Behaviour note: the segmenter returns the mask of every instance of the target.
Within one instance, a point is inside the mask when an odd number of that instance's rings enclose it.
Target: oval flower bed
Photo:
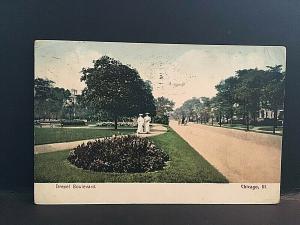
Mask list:
[[[148,139],[135,136],[120,136],[122,137],[103,138],[105,139],[98,140],[77,146],[74,150],[71,151],[68,157],[68,161],[79,168],[100,172],[136,173],[141,172],[147,172],[161,170],[169,159],[169,155],[160,149],[152,142]]]

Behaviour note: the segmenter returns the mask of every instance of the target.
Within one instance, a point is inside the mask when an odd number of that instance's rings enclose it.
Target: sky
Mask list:
[[[68,89],[76,89],[80,93],[85,86],[85,83],[80,81],[82,67],[83,68],[93,67],[93,61],[105,55],[115,58],[124,64],[128,64],[137,69],[141,77],[145,80],[151,80],[153,87],[153,93],[154,97],[164,96],[174,101],[176,107],[181,106],[184,101],[193,97],[212,97],[216,94],[215,85],[230,76],[234,75],[236,70],[253,68],[264,69],[268,66],[282,65],[285,70],[286,57],[285,48],[281,46],[249,46],[227,45],[202,45],[180,44],[159,44],[104,42],[39,40],[35,42],[35,77],[49,79],[55,82],[55,86],[62,87]]]

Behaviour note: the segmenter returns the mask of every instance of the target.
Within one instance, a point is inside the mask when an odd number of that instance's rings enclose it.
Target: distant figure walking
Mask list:
[[[185,116],[183,115],[181,119],[181,124],[184,124],[185,122]]]
[[[145,133],[148,133],[146,134],[150,133],[150,128],[151,116],[150,118],[149,113],[146,113],[146,116],[144,118],[144,129]]]
[[[188,117],[186,117],[184,121],[184,125],[187,125],[188,121]]]
[[[144,119],[142,116],[144,114],[139,114],[139,116],[137,120],[138,127],[137,130],[137,134],[143,133]]]
[[[182,124],[181,123],[181,118],[179,116],[178,121],[178,125]]]

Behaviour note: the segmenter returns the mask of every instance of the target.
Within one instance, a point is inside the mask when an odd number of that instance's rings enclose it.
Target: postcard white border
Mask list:
[[[236,183],[220,184],[198,183],[34,183],[34,198],[36,204],[275,204],[280,202],[280,183]],[[255,186],[261,187],[259,189],[249,188]],[[242,185],[246,185],[248,188],[242,188]],[[266,185],[266,188],[262,188],[262,185]],[[61,188],[64,184],[66,188]],[[77,188],[73,188],[74,184]]]

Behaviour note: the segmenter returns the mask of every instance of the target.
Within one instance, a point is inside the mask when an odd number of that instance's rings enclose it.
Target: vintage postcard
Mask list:
[[[34,46],[35,61],[34,96],[34,186],[35,204],[126,204],[130,203],[153,204],[273,204],[280,202],[280,191],[281,150],[284,118],[284,86],[286,74],[286,48],[281,46],[254,46],[124,43],[75,41],[37,40]]]

